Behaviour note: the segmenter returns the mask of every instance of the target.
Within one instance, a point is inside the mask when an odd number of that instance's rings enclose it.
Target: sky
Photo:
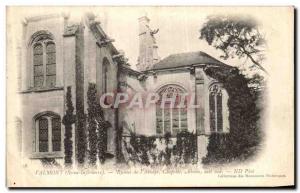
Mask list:
[[[117,48],[125,51],[125,55],[129,58],[129,62],[134,69],[137,62],[139,41],[138,40],[138,18],[146,15],[150,20],[150,29],[159,29],[159,32],[155,36],[158,47],[158,53],[161,58],[167,57],[168,55],[178,53],[196,51],[203,51],[216,57],[220,55],[215,49],[210,46],[203,40],[199,40],[199,31],[206,18],[207,15],[203,14],[197,14],[197,18],[193,13],[186,9],[176,10],[168,10],[165,8],[151,7],[153,8],[139,8],[132,10],[116,10],[110,11],[106,14],[108,21],[105,27],[104,27],[109,35],[116,40],[114,44]]]
[[[136,66],[138,55],[138,49],[139,45],[138,36],[138,17],[147,16],[150,20],[150,28],[155,29],[159,28],[159,32],[155,35],[158,48],[158,54],[162,59],[171,54],[186,52],[202,51],[229,65],[236,66],[244,62],[237,59],[222,60],[219,56],[223,53],[217,50],[213,47],[208,45],[206,41],[199,39],[200,34],[199,32],[208,15],[215,14],[215,9],[210,9],[207,7],[159,7],[155,6],[149,7],[56,7],[45,7],[41,8],[36,6],[25,9],[20,8],[16,10],[18,12],[13,19],[15,24],[14,28],[21,30],[21,22],[26,17],[56,13],[64,13],[70,15],[70,20],[79,22],[84,13],[90,12],[96,15],[96,20],[100,21],[100,24],[109,37],[115,40],[114,44],[117,49],[125,51],[125,56],[128,58],[132,68],[136,70]],[[223,9],[219,9],[219,14],[222,13]]]

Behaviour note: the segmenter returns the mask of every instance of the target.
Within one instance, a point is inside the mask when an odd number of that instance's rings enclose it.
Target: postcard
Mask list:
[[[294,7],[248,7],[154,6],[150,7],[70,6],[61,7],[33,6],[7,6],[7,129],[6,182],[8,187],[109,187],[113,188],[130,187],[278,187],[295,185],[295,177],[294,58]]]

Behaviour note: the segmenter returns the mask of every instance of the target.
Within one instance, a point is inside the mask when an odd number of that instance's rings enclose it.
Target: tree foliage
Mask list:
[[[108,155],[106,151],[107,151],[107,131],[110,126],[109,122],[105,121],[104,118],[105,117],[100,116],[102,117],[98,117],[97,137],[98,141],[97,145],[98,147],[98,156],[100,163],[104,164],[105,161]]]
[[[248,67],[252,68],[255,67],[267,73],[266,69],[261,64],[264,58],[265,42],[264,36],[260,33],[259,28],[257,23],[254,19],[249,17],[223,16],[210,16],[207,21],[200,30],[200,39],[206,40],[208,44],[213,46],[217,49],[223,51],[224,55],[220,56],[224,59],[232,58],[237,57],[241,58],[246,57],[251,60],[252,64]]]
[[[96,96],[97,92],[96,88],[96,84],[90,83],[88,89],[87,98],[88,96],[88,133],[89,155],[89,162],[91,165],[95,165],[97,160],[97,155],[100,162],[100,163],[104,163],[108,155],[106,151],[107,151],[107,131],[110,126],[109,122],[105,121],[102,109],[100,105],[97,101],[97,97]]]
[[[197,140],[197,135],[193,133],[186,131],[181,131],[183,132],[179,132],[176,137],[177,138],[176,142],[176,146],[174,148],[174,154],[181,158],[182,157],[184,163],[195,163],[198,161],[197,158],[197,151],[198,147]]]
[[[87,96],[88,109],[88,134],[89,154],[89,164],[93,166],[97,165],[96,164],[97,158],[97,119],[96,121],[97,115],[97,107],[96,94],[96,90],[95,85],[91,84],[89,84]]]
[[[217,133],[210,136],[208,147],[208,152],[206,158],[203,159],[203,163],[207,164],[212,163],[220,163],[231,162],[237,160],[244,160],[249,158],[256,154],[260,148],[262,138],[262,134],[259,122],[260,120],[260,109],[258,104],[259,102],[257,96],[253,94],[248,86],[248,81],[237,69],[231,68],[226,69],[222,68],[208,67],[204,69],[207,74],[222,83],[229,96],[228,102],[229,114],[230,132],[227,134],[221,134]]]
[[[86,156],[87,145],[86,134],[86,119],[83,108],[83,105],[81,101],[77,101],[77,106],[76,121],[77,137],[78,135],[77,146],[77,160],[80,167],[84,165]]]
[[[65,136],[64,140],[65,164],[67,166],[71,166],[72,164],[73,147],[72,137],[72,126],[75,122],[75,116],[73,113],[74,109],[72,101],[71,89],[70,85],[68,88],[67,86],[66,101],[66,113],[63,118],[63,123],[65,126]]]
[[[196,163],[197,161],[197,135],[193,133],[186,131],[182,131],[173,136],[169,132],[162,136],[152,136],[138,135],[134,132],[130,132],[129,141],[124,136],[123,141],[123,148],[125,157],[125,161],[128,163],[147,165],[153,166],[154,165],[174,165]]]
[[[98,157],[99,161],[103,164],[110,155],[107,153],[108,133],[108,128],[112,126],[111,125],[108,121],[105,120],[103,112],[101,107],[99,103],[96,103],[96,109],[95,109],[97,125],[97,139]],[[95,84],[93,87],[95,91],[96,89]]]

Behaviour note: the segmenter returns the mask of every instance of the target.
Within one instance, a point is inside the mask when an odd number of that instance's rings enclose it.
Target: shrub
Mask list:
[[[104,120],[104,117],[102,109],[100,105],[97,101],[97,97],[96,96],[97,92],[96,88],[96,84],[90,83],[88,89],[88,94],[87,92],[88,100],[88,133],[89,155],[89,161],[91,165],[95,165],[96,163],[97,157],[97,153],[98,155],[99,162],[103,164],[108,156],[111,156],[106,152],[107,148],[107,129],[111,126],[108,122]]]
[[[96,115],[97,109],[96,103],[97,105],[96,96],[96,88],[94,84],[89,84],[87,96],[88,109],[88,121],[87,125],[88,131],[88,139],[89,151],[88,149],[89,157],[89,164],[93,166],[95,166],[97,158],[97,132],[96,134],[97,128],[97,124],[96,120],[97,114]]]
[[[184,164],[185,163],[196,163],[197,161],[197,135],[194,134],[186,131],[184,131],[179,133],[178,132],[177,137],[176,144],[173,150],[174,151],[173,154],[177,156],[177,159],[182,160]]]
[[[75,115],[73,114],[74,108],[72,103],[71,86],[67,87],[66,100],[66,114],[64,115],[62,123],[64,124],[65,128],[64,148],[65,158],[64,156],[65,164],[67,167],[72,165],[73,145],[72,145],[73,143],[71,139],[72,139],[72,126],[75,122]]]
[[[85,130],[86,122],[84,113],[79,110],[76,116],[77,118],[77,128],[76,128],[78,132],[77,149],[77,160],[79,164],[79,166],[81,166],[85,163],[86,151],[86,132]]]
[[[128,156],[126,162],[139,163],[145,165],[154,165],[161,164],[168,165],[172,164],[189,163],[196,163],[197,159],[197,137],[195,134],[184,131],[172,137],[170,133],[167,133],[163,136],[158,137],[156,136],[152,136],[136,135],[135,133],[131,133],[129,141],[123,140],[124,150]]]

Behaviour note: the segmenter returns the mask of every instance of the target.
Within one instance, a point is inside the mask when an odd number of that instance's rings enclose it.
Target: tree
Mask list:
[[[224,59],[232,58],[237,57],[241,58],[246,57],[251,60],[252,63],[249,67],[251,68],[256,67],[264,72],[268,74],[266,70],[261,63],[264,58],[264,54],[265,40],[262,34],[260,33],[257,22],[253,19],[249,17],[223,16],[210,16],[207,21],[200,30],[200,39],[206,40],[208,44],[213,46],[218,49],[224,52],[224,55],[220,56]]]
[[[76,114],[76,120],[77,138],[78,136],[77,145],[77,160],[80,167],[85,163],[86,151],[87,147],[86,149],[86,117],[85,115],[82,101],[78,100],[76,102],[77,113]]]
[[[87,96],[88,110],[88,134],[89,154],[89,164],[93,166],[95,166],[97,158],[97,120],[96,122],[97,114],[96,88],[94,84],[89,84]]]
[[[97,101],[97,97],[96,96],[97,92],[96,88],[96,84],[90,83],[88,89],[88,94],[87,92],[88,100],[88,133],[89,155],[89,161],[91,165],[95,165],[97,158],[97,152],[98,154],[98,158],[100,162],[100,163],[104,163],[106,159],[107,141],[107,130],[110,126],[109,122],[105,121],[102,109],[100,105]]]
[[[261,148],[262,134],[261,129],[262,129],[259,123],[260,115],[260,109],[256,104],[258,99],[251,94],[251,90],[248,86],[248,80],[235,68],[230,67],[216,68],[208,65],[204,70],[206,74],[222,83],[228,94],[229,98],[227,103],[229,111],[230,133],[215,133],[210,135],[207,149],[208,151],[207,156],[201,161],[205,164],[220,163],[222,164],[234,161],[242,161],[257,155],[257,153]]]
[[[75,122],[75,115],[73,114],[74,108],[72,103],[71,86],[67,87],[66,100],[66,113],[63,118],[63,123],[65,126],[65,135],[64,144],[65,160],[65,164],[67,167],[72,165],[73,146],[72,145],[72,126]]]
[[[98,144],[97,142],[98,150],[98,156],[100,163],[104,163],[106,159],[107,143],[107,129],[111,126],[109,122],[107,121],[105,121],[103,113],[100,105],[98,103],[97,105],[98,107],[96,112],[97,116],[97,136]]]

